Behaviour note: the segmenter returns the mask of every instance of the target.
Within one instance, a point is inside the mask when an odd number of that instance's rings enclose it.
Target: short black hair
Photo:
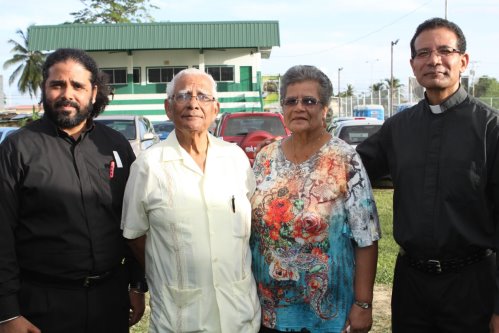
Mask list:
[[[97,86],[97,93],[95,102],[92,109],[91,117],[94,118],[104,111],[105,107],[109,104],[109,93],[108,78],[106,74],[100,71],[94,59],[83,50],[72,48],[59,48],[48,56],[45,61],[42,70],[43,79],[42,84],[42,100],[45,100],[45,84],[48,77],[50,68],[56,64],[62,62],[69,60],[72,60],[79,63],[87,70],[91,73],[90,81],[92,86]]]
[[[466,52],[466,39],[463,32],[460,27],[456,24],[448,20],[441,18],[436,17],[427,20],[420,24],[417,28],[415,33],[410,42],[411,54],[412,59],[414,59],[416,53],[415,44],[415,40],[423,31],[436,29],[439,28],[445,28],[455,33],[457,37],[457,48],[462,54]]]

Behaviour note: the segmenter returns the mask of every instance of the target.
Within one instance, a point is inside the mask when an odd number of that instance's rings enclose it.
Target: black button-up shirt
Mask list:
[[[499,223],[499,112],[470,97],[461,87],[456,93],[439,106],[443,113],[433,114],[426,99],[415,106],[387,119],[379,132],[357,147],[359,153],[371,179],[390,173],[394,184],[393,220],[394,226],[393,232],[396,242],[413,256],[426,259],[444,259],[466,255],[473,248],[497,248],[496,228]]]
[[[59,129],[45,117],[20,129],[0,145],[0,320],[16,314],[20,270],[27,270],[59,278],[78,279],[88,275],[108,271],[118,266],[127,251],[120,227],[122,200],[130,166],[135,157],[127,140],[120,134],[102,124],[88,122],[88,128],[77,141]],[[110,170],[114,163],[114,173]]]

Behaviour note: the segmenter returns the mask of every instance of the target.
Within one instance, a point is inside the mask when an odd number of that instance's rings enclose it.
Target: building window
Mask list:
[[[230,66],[207,66],[205,69],[206,72],[212,76],[215,81],[234,81],[234,67]]]
[[[108,68],[106,69],[100,69],[109,76],[109,84],[127,84],[127,69],[125,68]],[[133,68],[133,83],[140,83],[140,68]]]
[[[166,83],[171,81],[174,75],[187,68],[186,66],[182,67],[165,67],[149,68],[147,69],[148,75],[148,82],[151,83]]]

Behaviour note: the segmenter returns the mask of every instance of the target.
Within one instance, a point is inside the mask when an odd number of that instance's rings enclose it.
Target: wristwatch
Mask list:
[[[148,290],[148,286],[146,281],[145,280],[143,281],[131,282],[129,286],[129,289],[134,289],[138,291],[140,293],[146,293]]]
[[[357,301],[359,300],[355,300],[354,304],[358,306],[363,309],[368,309],[372,307],[372,303]]]

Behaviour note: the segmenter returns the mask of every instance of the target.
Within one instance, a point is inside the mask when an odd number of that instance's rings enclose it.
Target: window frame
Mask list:
[[[171,79],[180,71],[188,68],[188,66],[152,66],[146,68],[147,74],[147,83],[150,84],[162,84],[171,82]],[[152,70],[159,70],[159,80],[161,81],[154,81],[154,82],[150,80],[150,71]],[[162,69],[171,69],[173,73],[168,73],[166,74],[167,78],[166,77],[167,82],[163,76]],[[172,74],[170,80],[167,80],[169,74]]]
[[[235,82],[235,66],[229,65],[209,65],[205,66],[205,72],[211,75],[216,82]],[[221,79],[224,74],[222,72],[223,69],[231,69],[232,73],[231,72],[232,79],[225,80]],[[218,68],[218,76],[214,76],[213,74],[208,71],[211,69],[216,69],[214,68]]]

